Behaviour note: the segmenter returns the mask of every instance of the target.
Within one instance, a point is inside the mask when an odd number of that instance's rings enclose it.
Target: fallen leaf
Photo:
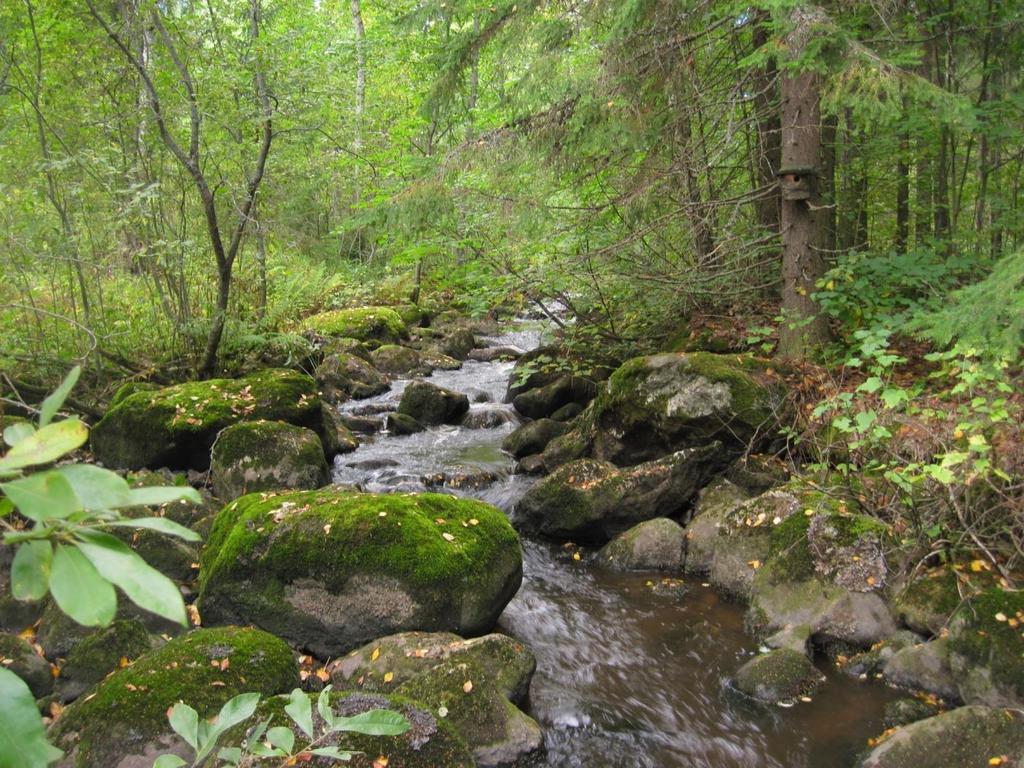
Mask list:
[[[383,755],[379,755],[374,761],[371,768],[387,768],[389,762],[387,757]]]
[[[380,654],[380,648],[378,647],[372,651],[371,656],[371,661],[373,662],[377,660],[379,658]]]
[[[463,689],[464,693],[469,693],[473,690],[473,685],[472,681],[467,680],[463,685]]]
[[[330,675],[326,668],[322,667],[315,672],[316,676],[320,681],[325,683],[330,680]]]
[[[332,525],[329,523],[323,526],[323,531],[324,529],[325,534],[330,534]]]
[[[747,562],[748,566],[756,570],[761,566],[761,561],[756,559]]]
[[[442,536],[446,541],[453,542],[456,538],[451,534],[447,532],[443,532]]]
[[[439,717],[443,718],[448,715],[448,708],[445,706],[441,706],[437,711]]]
[[[479,524],[479,520],[474,518],[471,518],[468,522],[470,526],[475,526]]]
[[[578,552],[574,552],[572,558],[575,561],[580,561],[581,557],[580,553]]]
[[[383,677],[384,684],[391,683],[394,678],[394,673],[389,671],[390,672],[385,673]]]
[[[998,622],[1007,622],[1008,618],[1003,612],[997,612],[994,617]]]

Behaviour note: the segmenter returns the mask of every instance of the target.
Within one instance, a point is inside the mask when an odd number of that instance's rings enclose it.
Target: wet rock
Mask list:
[[[210,461],[210,449],[218,433],[226,427],[239,422],[260,420],[279,421],[316,430],[321,426],[321,401],[314,381],[309,376],[291,371],[270,369],[236,380],[218,379],[182,384],[150,392],[136,392],[111,408],[91,430],[90,445],[98,461],[110,467],[134,469],[145,467],[161,467],[207,469]]]
[[[587,456],[624,465],[640,463],[683,448],[704,445],[716,440],[738,452],[772,436],[784,410],[785,388],[767,362],[750,357],[704,353],[675,353],[633,358],[616,370],[587,409],[578,418],[573,431],[552,442],[544,454],[549,469],[558,463]]]
[[[407,385],[399,405],[399,412],[411,416],[426,425],[436,425],[446,423],[457,423],[469,409],[469,401],[466,395],[449,390],[421,380],[414,380]]]
[[[516,464],[516,472],[520,474],[533,475],[541,475],[545,473],[545,467],[543,457],[537,453],[533,455],[524,457]]]
[[[377,637],[404,630],[446,630],[473,635],[489,630],[522,581],[522,558],[518,537],[501,511],[481,502],[436,494],[371,494],[326,490],[283,494],[264,499],[254,494],[233,502],[218,514],[202,556],[199,608],[206,622],[253,624],[288,639],[322,657],[336,656]]]
[[[931,642],[913,645],[902,649],[895,653],[885,665],[884,672],[886,679],[895,686],[911,690],[932,693],[947,701],[954,702],[959,701],[959,693],[949,665],[948,650],[948,640],[939,639]]]
[[[601,565],[612,569],[626,571],[656,571],[674,573],[682,570],[685,547],[685,531],[679,524],[666,518],[656,518],[639,524],[617,536],[602,548],[596,558]]]
[[[256,421],[237,424],[222,430],[212,448],[211,465],[211,479],[215,494],[225,503],[251,492],[277,490],[303,490],[317,488],[330,483],[330,472],[319,436],[310,430],[281,422]]]
[[[950,568],[936,568],[922,574],[899,590],[892,602],[893,609],[899,620],[912,630],[925,634],[938,635],[947,625],[950,618],[961,602],[956,573]]]
[[[437,348],[445,355],[458,360],[465,360],[469,354],[476,346],[476,340],[474,334],[468,328],[455,328],[446,334],[440,341]]]
[[[498,478],[498,474],[489,470],[478,468],[467,468],[437,473],[421,478],[424,485],[433,488],[447,488],[455,490],[481,490],[494,484]]]
[[[386,376],[375,368],[371,363],[353,354],[340,352],[326,356],[316,370],[315,379],[325,402],[336,405],[351,399],[364,399],[384,393],[391,387]]]
[[[332,406],[325,403],[322,406],[322,426],[323,447],[325,456],[329,461],[339,454],[346,454],[356,450],[360,444],[357,438],[345,424],[337,410]]]
[[[480,408],[472,408],[462,419],[461,426],[470,429],[493,429],[501,427],[507,424],[515,424],[519,421],[516,415],[503,406],[491,406]]]
[[[393,309],[386,307],[362,307],[360,308],[333,310],[308,317],[302,323],[302,328],[329,337],[351,338],[373,347],[385,344],[396,344],[408,337],[408,329],[399,314]]]
[[[901,727],[934,716],[939,713],[937,707],[921,699],[908,697],[895,700],[885,705],[883,719],[883,723],[886,729]]]
[[[513,361],[519,359],[523,354],[522,350],[517,349],[513,347],[489,347],[487,348],[470,350],[467,354],[467,359],[482,362],[505,361]]]
[[[538,419],[538,420],[525,424],[507,436],[502,443],[502,449],[518,459],[534,454],[540,454],[550,441],[568,431],[567,426],[551,419]]]
[[[897,729],[870,752],[859,764],[859,768],[964,768],[968,766],[989,764],[989,758],[998,756],[1007,758],[1000,765],[1015,765],[1024,758],[1024,719],[1019,712],[978,706],[966,706]]]
[[[462,368],[462,362],[459,360],[432,349],[427,349],[422,352],[421,359],[423,366],[432,372],[436,370],[449,371],[458,370]]]
[[[565,358],[565,352],[556,346],[542,346],[520,355],[511,374],[505,398],[505,403],[512,403],[516,397],[525,392],[542,387],[551,383],[566,373],[560,364]]]
[[[590,379],[579,376],[562,376],[547,385],[529,390],[515,397],[513,403],[515,409],[528,418],[538,419],[547,418],[571,402],[584,407],[597,395],[597,385]]]
[[[340,419],[343,425],[352,432],[362,434],[372,435],[378,432],[382,427],[382,420],[379,418],[341,414]]]
[[[720,526],[725,522],[729,514],[749,497],[740,488],[723,478],[718,478],[701,490],[696,501],[692,518],[686,528],[686,555],[684,569],[687,574],[700,575],[709,574],[714,558],[715,545],[718,539]]]
[[[16,634],[33,625],[42,615],[47,605],[47,601],[24,601],[15,599],[11,593],[10,586],[10,569],[14,554],[14,548],[0,543],[0,631],[8,632]]]
[[[809,649],[811,629],[807,624],[791,627],[786,627],[765,639],[764,644],[771,649],[786,648],[798,652],[803,655],[808,655]]]
[[[147,630],[137,619],[115,620],[107,627],[94,631],[74,646],[60,669],[60,675],[56,682],[57,692],[62,702],[72,701],[100,682],[109,673],[119,668],[123,659],[131,663],[152,649],[153,642]]]
[[[373,471],[386,468],[400,466],[399,462],[392,459],[380,458],[345,463],[346,467],[367,471]]]
[[[256,692],[269,696],[291,690],[299,681],[293,653],[284,642],[256,629],[227,628],[198,630],[175,639],[138,659],[134,664],[111,674],[96,687],[92,696],[81,698],[66,709],[49,733],[54,743],[66,752],[60,768],[110,768],[114,766],[149,766],[160,754],[188,755],[185,745],[172,731],[167,720],[167,710],[180,700],[189,703],[203,717],[213,716],[224,702],[241,692]]]
[[[754,657],[743,665],[735,674],[734,685],[740,692],[762,703],[773,704],[791,701],[801,696],[809,695],[824,681],[824,677],[804,654],[787,648],[780,648]]]
[[[577,402],[570,402],[553,412],[550,418],[555,421],[564,423],[572,421],[583,412],[584,406]]]
[[[729,467],[724,474],[725,478],[749,495],[758,495],[788,482],[791,478],[788,468],[777,458],[751,455],[740,458]]]
[[[420,352],[409,347],[387,344],[379,347],[371,353],[371,359],[375,368],[384,373],[397,376],[405,377],[429,375],[432,368],[424,362]]]
[[[50,694],[53,688],[54,682],[49,662],[25,639],[11,634],[0,633],[0,664],[23,680],[28,686],[35,698],[41,698]]]
[[[963,700],[970,704],[1020,707],[1024,706],[1024,639],[1021,635],[1021,625],[1024,621],[1024,593],[991,588],[967,600],[956,612],[950,622],[949,633],[950,665]]]
[[[680,451],[658,460],[621,470],[608,462],[586,459],[566,464],[531,488],[520,501],[516,510],[516,521],[523,530],[558,539],[603,543],[639,522],[657,517],[670,517],[680,514],[702,485],[722,466],[721,445],[711,445]]]
[[[387,415],[385,422],[385,428],[390,434],[398,436],[414,434],[425,430],[425,426],[411,416],[401,413],[391,413]]]

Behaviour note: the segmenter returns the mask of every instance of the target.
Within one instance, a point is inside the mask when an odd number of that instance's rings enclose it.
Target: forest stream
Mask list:
[[[614,573],[593,565],[587,550],[524,538],[524,580],[520,590],[501,616],[499,629],[530,646],[538,661],[526,711],[544,727],[546,752],[534,765],[603,767],[702,768],[836,768],[852,764],[868,739],[882,732],[882,709],[899,694],[879,683],[851,678],[819,662],[829,681],[808,701],[786,708],[769,708],[746,701],[728,688],[729,675],[758,650],[753,638],[744,631],[744,607],[719,598],[710,588],[695,580],[664,589],[659,575]],[[514,363],[467,361],[459,371],[435,371],[430,382],[468,394],[481,421],[500,426],[476,429],[446,425],[408,436],[381,435],[335,460],[334,482],[357,483],[368,491],[435,491],[447,481],[447,491],[486,500],[514,517],[515,504],[534,479],[513,473],[514,461],[500,450],[501,440],[519,424],[513,407],[501,403]],[[374,415],[396,410],[407,381],[397,380],[388,393],[372,399],[346,402],[340,408],[351,415]],[[485,347],[512,346],[524,351],[539,345],[543,328],[525,324],[501,336],[480,340]]]

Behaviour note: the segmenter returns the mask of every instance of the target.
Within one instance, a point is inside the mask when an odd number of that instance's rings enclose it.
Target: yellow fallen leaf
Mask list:
[[[130,662],[126,656],[122,656],[119,660],[118,665],[119,668],[124,668],[128,666]]]
[[[316,676],[320,681],[325,683],[330,680],[330,675],[325,668],[321,667],[315,672]]]
[[[325,534],[330,534],[332,525],[329,523],[323,526],[323,531],[324,529]]]
[[[471,692],[473,688],[473,683],[467,679],[463,686],[463,691],[467,694]]]
[[[379,658],[380,654],[380,648],[378,647],[373,650],[371,656],[371,661],[375,661]]]
[[[578,552],[574,552],[572,557],[574,561],[580,561],[581,557],[580,553]]]
[[[442,536],[446,541],[453,542],[456,538],[451,534],[447,532],[443,532]]]
[[[1008,618],[1003,612],[997,612],[994,617],[998,622],[1007,622]]]
[[[394,672],[387,672],[383,677],[383,682],[387,684],[391,682],[394,678]]]
[[[866,583],[870,586],[874,586],[876,583],[876,579],[872,576],[868,576],[866,579]]]
[[[761,566],[761,561],[756,559],[747,562],[748,566],[756,570]]]
[[[472,518],[468,521],[470,526],[475,526],[479,524],[479,520],[474,518]]]
[[[993,766],[999,766],[1003,764],[1006,758],[1002,756],[998,756],[996,757],[991,757],[988,761],[988,765]]]

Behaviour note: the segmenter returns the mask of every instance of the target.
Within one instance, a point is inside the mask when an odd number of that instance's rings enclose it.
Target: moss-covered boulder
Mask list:
[[[330,483],[330,473],[320,438],[313,431],[282,422],[268,421],[255,421],[236,424],[221,430],[212,448],[210,473],[214,492],[225,503],[251,492],[273,490],[311,490]]]
[[[608,462],[591,459],[582,459],[565,465],[533,486],[522,498],[516,508],[516,524],[524,530],[557,539],[604,543],[638,523],[658,517],[671,517],[680,514],[710,477],[724,465],[720,443],[679,451],[661,459],[622,470]]]
[[[947,638],[940,638],[930,642],[914,644],[896,651],[890,659],[885,663],[884,672],[886,680],[894,686],[914,691],[922,691],[933,694],[949,702],[957,702],[960,698],[957,686],[950,669],[948,643]]]
[[[363,307],[328,311],[307,318],[301,323],[301,328],[325,336],[351,338],[373,347],[383,344],[395,344],[408,338],[408,330],[400,315],[394,309],[387,307]]]
[[[1013,766],[1024,764],[1024,715],[1017,711],[990,708],[982,706],[968,706],[952,710],[902,727],[889,734],[859,762],[858,768],[980,768],[992,765]]]
[[[171,730],[167,720],[167,710],[180,700],[192,705],[202,717],[214,715],[222,704],[239,693],[255,691],[269,696],[291,690],[298,682],[297,666],[290,648],[282,641],[257,629],[226,628],[197,630],[173,640],[104,679],[92,695],[72,703],[50,731],[53,742],[67,753],[59,765],[80,768],[109,768],[121,765],[149,765],[159,754],[188,754],[184,744]]]
[[[50,694],[53,689],[54,682],[50,664],[43,656],[40,648],[39,650],[26,640],[16,635],[0,632],[0,667],[7,669],[20,677],[28,686],[35,698],[41,698]]]
[[[344,351],[326,355],[315,371],[315,379],[325,402],[332,404],[337,404],[350,399],[363,399],[375,396],[387,391],[390,387],[388,379],[369,362],[356,355]]]
[[[157,384],[149,382],[144,382],[130,381],[120,386],[115,392],[110,401],[109,406],[112,407],[121,402],[131,395],[141,392],[151,392],[159,390],[161,387]]]
[[[523,425],[508,435],[502,443],[502,449],[517,459],[540,453],[551,440],[564,434],[569,429],[566,425],[550,419],[543,418]]]
[[[437,425],[447,423],[455,424],[469,411],[469,401],[466,395],[420,380],[409,382],[404,391],[399,406],[399,412],[412,417],[421,423],[427,425]]]
[[[386,416],[385,423],[385,428],[390,434],[398,436],[414,434],[425,430],[425,426],[411,416],[401,413],[391,413]]]
[[[339,454],[346,454],[356,450],[360,444],[358,439],[344,422],[340,413],[332,406],[326,403],[322,403],[322,426],[321,435],[325,456],[329,461]]]
[[[945,628],[961,601],[956,573],[951,568],[942,567],[928,570],[902,586],[892,600],[892,606],[895,614],[902,623],[915,632],[931,635],[937,635]]]
[[[754,657],[744,664],[737,672],[734,679],[734,687],[743,694],[763,703],[774,704],[791,701],[801,696],[809,695],[824,681],[824,677],[811,662],[805,654],[786,648],[780,648]]]
[[[614,538],[599,551],[596,561],[603,566],[620,571],[655,571],[667,573],[676,573],[682,570],[686,546],[685,531],[677,522],[666,518],[657,518],[641,523]]]
[[[538,419],[550,417],[564,407],[570,404],[585,406],[597,395],[597,384],[587,377],[565,375],[546,385],[523,392],[514,398],[513,404],[517,411],[529,418]]]
[[[505,403],[512,403],[516,397],[527,391],[545,386],[553,382],[566,373],[563,366],[566,359],[566,352],[556,346],[541,346],[522,354],[518,358],[511,374],[505,397]]]
[[[426,364],[420,352],[414,348],[391,344],[383,345],[372,352],[371,357],[374,366],[381,372],[392,375],[405,377],[429,375],[433,367]]]
[[[940,712],[938,707],[922,698],[912,697],[905,697],[886,703],[883,713],[883,723],[886,729],[897,728],[934,716]]]
[[[472,752],[447,716],[443,716],[426,704],[392,693],[332,692],[329,700],[333,711],[341,716],[350,717],[375,709],[387,709],[401,713],[411,725],[410,730],[399,736],[368,736],[351,733],[337,733],[326,736],[321,744],[359,752],[343,765],[358,768],[476,768]],[[290,698],[286,696],[278,696],[261,701],[253,720],[272,718],[275,725],[292,724],[284,709]],[[317,694],[309,694],[315,730],[319,735],[325,727],[316,706]],[[315,758],[306,764],[318,768],[330,768],[340,763],[327,758]],[[244,737],[244,729],[240,727],[228,735],[240,740]]]
[[[518,537],[501,511],[481,502],[434,494],[372,494],[326,489],[322,491],[246,496],[227,506],[217,517],[202,556],[200,611],[207,621],[255,624],[324,656],[338,655],[378,637],[406,630],[445,630],[471,635],[489,630],[522,581],[522,557]]]
[[[320,426],[320,398],[314,381],[306,375],[288,370],[270,369],[239,379],[219,379],[181,384],[150,392],[138,392],[127,397],[109,410],[91,430],[89,443],[97,460],[110,467],[134,469],[163,467],[205,469],[209,466],[211,446],[221,429],[241,421],[277,420],[314,429]]]
[[[465,360],[470,352],[476,347],[476,338],[470,329],[462,327],[456,327],[446,332],[444,336],[439,341],[437,347],[442,354],[457,360]]]
[[[709,574],[714,558],[715,544],[719,535],[719,530],[733,510],[749,497],[740,487],[723,478],[719,478],[702,488],[695,503],[692,517],[686,528],[686,550],[684,568],[685,573],[703,576]]]
[[[949,627],[950,663],[962,697],[968,703],[1021,708],[1024,704],[1024,592],[1009,591],[991,587],[966,601],[954,614]]]
[[[133,619],[120,619],[104,628],[95,631],[75,645],[60,668],[60,674],[56,682],[57,693],[62,701],[67,702],[74,700],[98,683],[109,673],[123,665],[134,661],[152,649],[154,643],[152,637],[140,621]]]
[[[720,441],[728,448],[742,450],[773,435],[785,407],[785,387],[767,362],[751,357],[702,353],[679,353],[633,358],[616,370],[594,400],[577,420],[574,431],[552,442],[544,453],[549,467],[559,460],[588,456],[622,465],[640,463],[680,449]]]

